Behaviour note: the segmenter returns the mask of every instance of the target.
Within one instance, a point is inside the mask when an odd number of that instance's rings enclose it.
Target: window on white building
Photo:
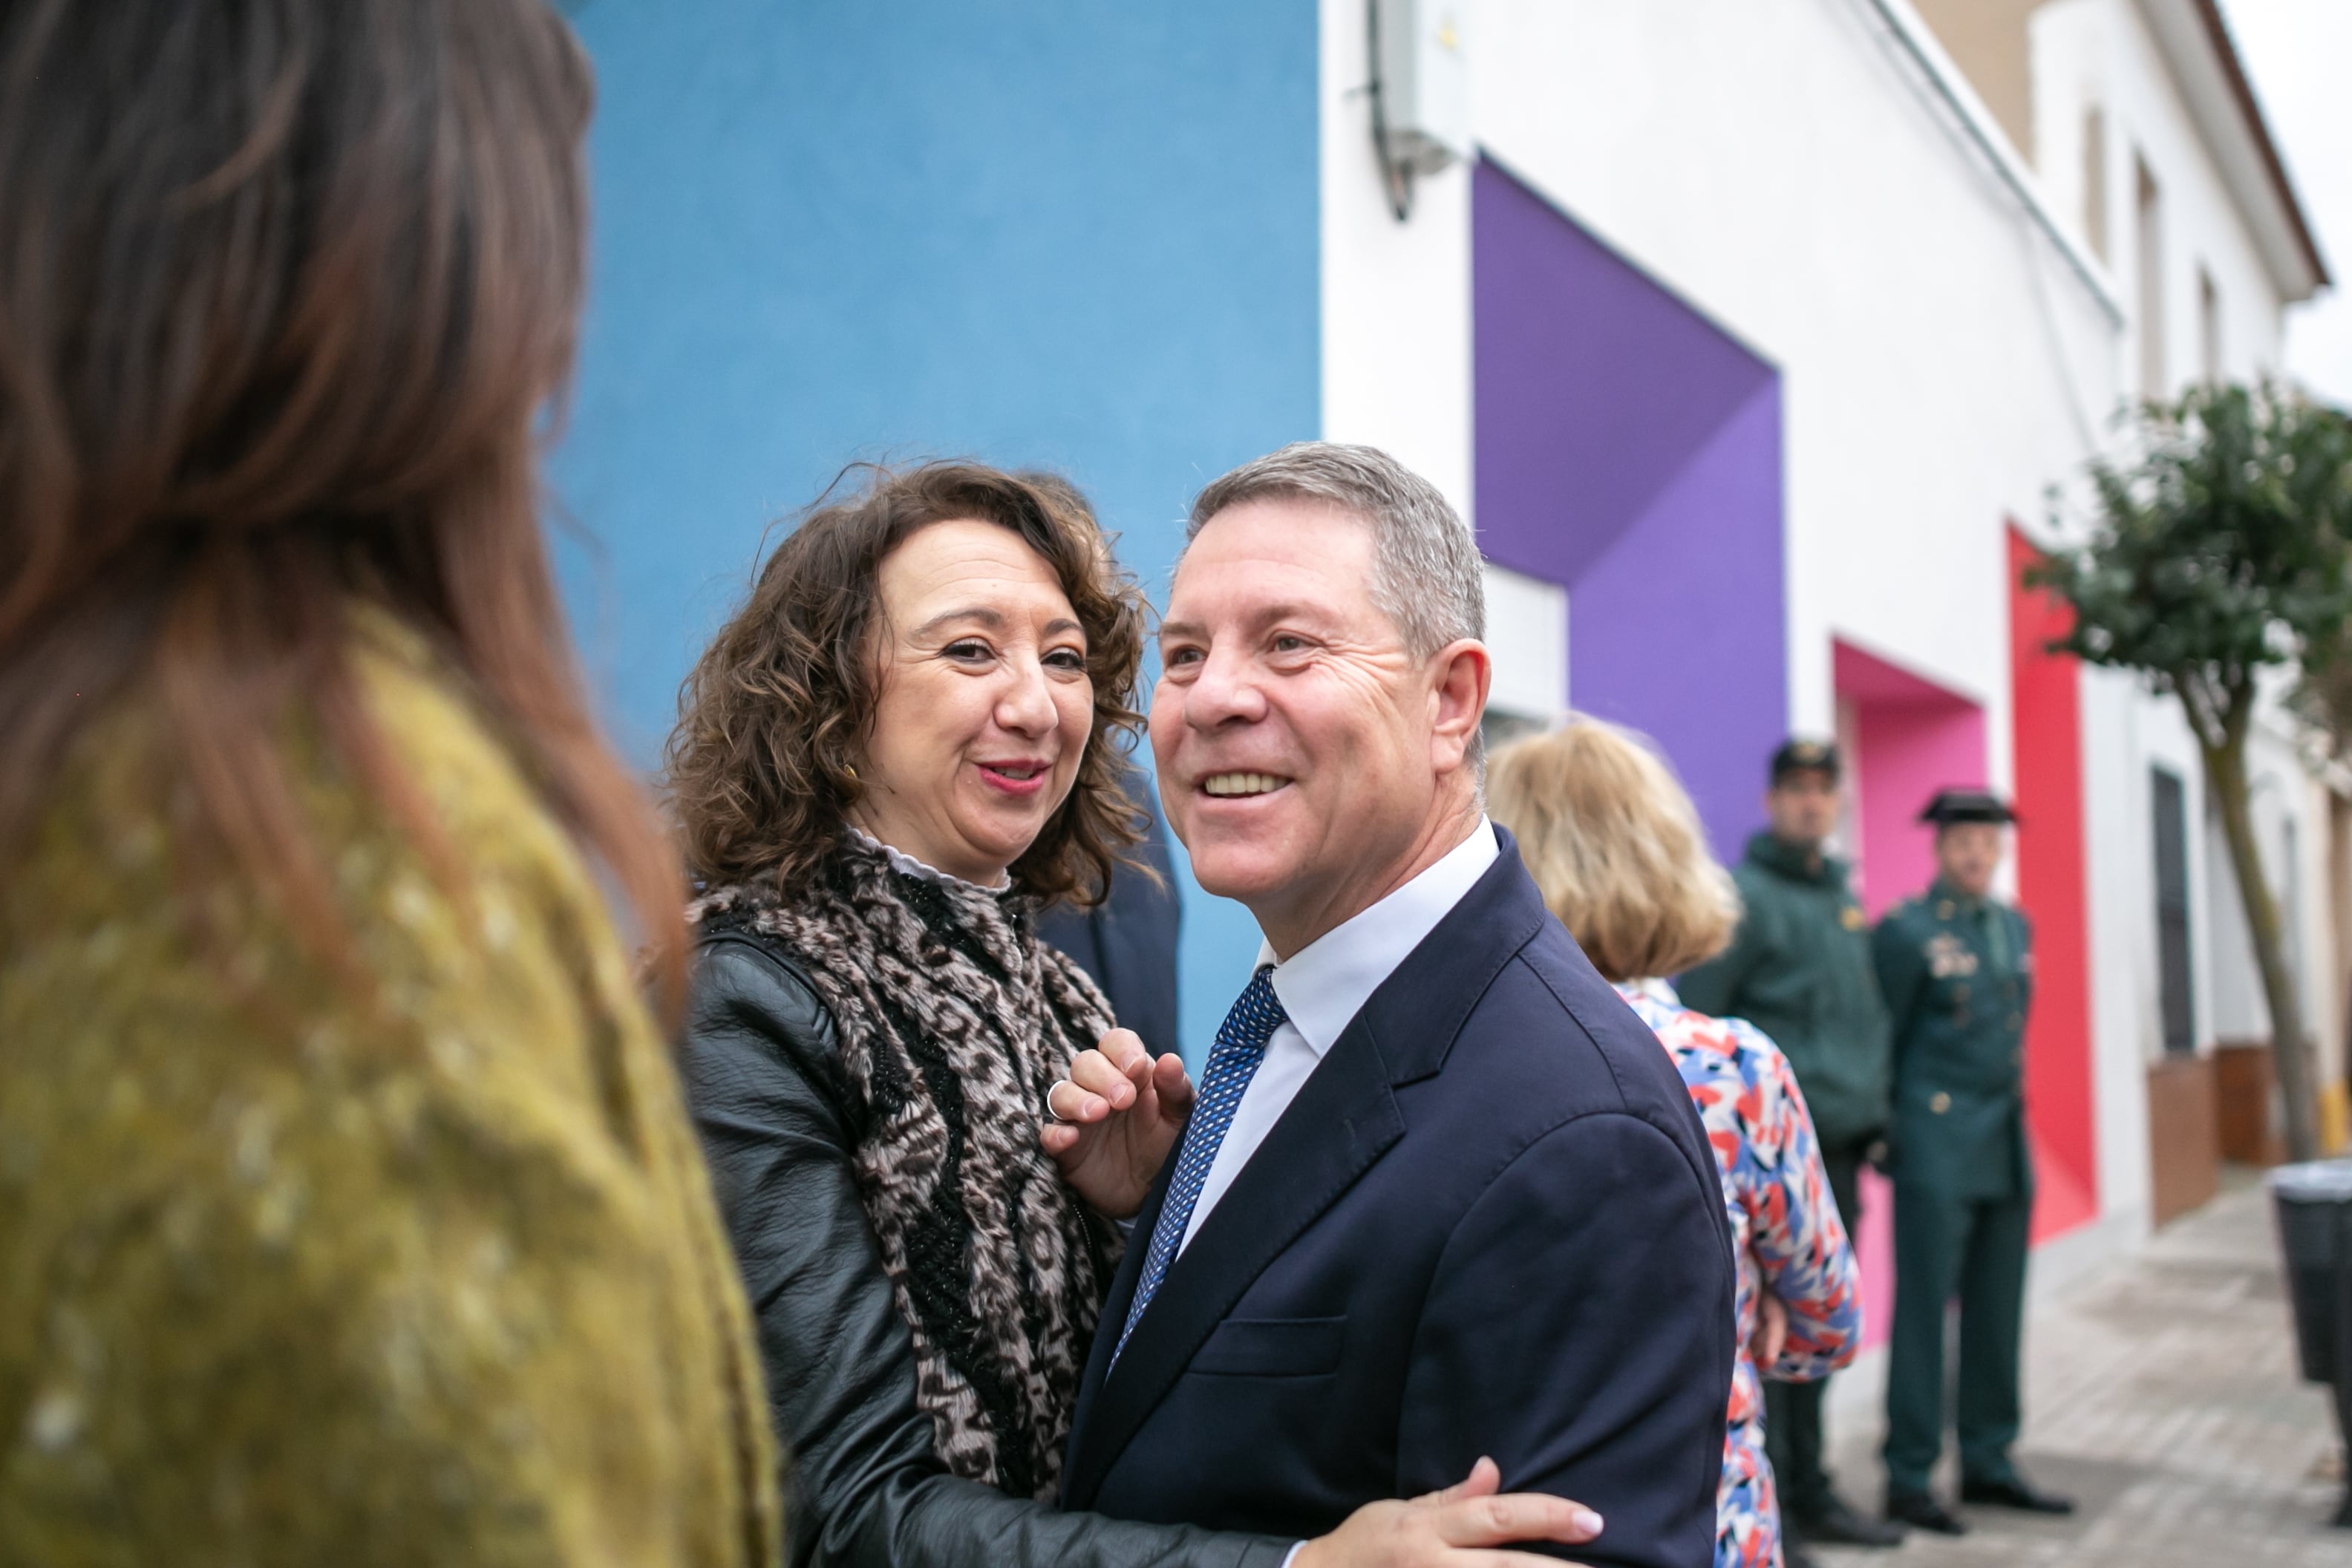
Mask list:
[[[2218,384],[2222,379],[2222,336],[2221,303],[2217,287],[2209,270],[2200,266],[2199,273],[2200,377],[2209,384]]]
[[[2160,766],[2150,770],[2160,1013],[2163,1047],[2168,1055],[2186,1055],[2195,1050],[2190,963],[2189,889],[2184,786],[2179,775]]]
[[[2108,238],[2106,142],[2104,110],[2095,105],[2084,115],[2083,133],[2084,221],[2085,236],[2093,251],[2103,261],[2109,259]]]

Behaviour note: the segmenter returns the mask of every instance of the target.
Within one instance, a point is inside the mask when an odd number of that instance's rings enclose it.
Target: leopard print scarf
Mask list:
[[[740,927],[796,961],[832,1015],[850,1084],[866,1110],[854,1162],[861,1193],[918,1359],[918,1400],[933,1422],[936,1449],[950,1471],[1015,1496],[1050,1500],[1056,1494],[1080,1377],[1116,1258],[1116,1233],[1091,1218],[1037,1142],[1048,1089],[1114,1023],[1103,994],[1075,963],[1034,939],[1027,899],[896,868],[881,847],[852,837],[818,884],[793,899],[742,884],[708,892],[688,912],[698,925]]]

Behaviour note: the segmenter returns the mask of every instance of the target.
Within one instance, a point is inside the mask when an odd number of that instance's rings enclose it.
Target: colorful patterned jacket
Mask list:
[[[1786,1058],[1766,1036],[1741,1019],[1719,1019],[1684,1007],[1666,982],[1652,980],[1621,984],[1618,991],[1667,1047],[1694,1099],[1721,1170],[1738,1263],[1737,1317],[1738,1338],[1720,1491],[1715,1568],[1776,1568],[1780,1560],[1779,1511],[1764,1442],[1762,1390],[1751,1350],[1759,1320],[1759,1289],[1768,1289],[1787,1306],[1787,1342],[1769,1374],[1780,1381],[1813,1381],[1851,1362],[1861,1344],[1861,1306],[1856,1260],[1827,1184],[1808,1109]]]

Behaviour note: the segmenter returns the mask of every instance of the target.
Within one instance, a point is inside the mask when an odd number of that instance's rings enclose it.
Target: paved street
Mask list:
[[[2075,1495],[2083,1507],[2073,1520],[2046,1522],[1992,1510],[1969,1510],[1973,1533],[1958,1541],[1916,1534],[1899,1552],[1820,1551],[1821,1561],[1836,1568],[2346,1568],[2352,1563],[2352,1531],[2326,1528],[2339,1494],[2337,1447],[2326,1389],[2298,1382],[2267,1191],[2242,1180],[2210,1206],[2168,1226],[2137,1257],[2105,1268],[2037,1306],[2029,1327],[2023,1467],[2037,1482]],[[1835,1470],[1855,1503],[1878,1502],[1877,1432],[1851,1420]]]

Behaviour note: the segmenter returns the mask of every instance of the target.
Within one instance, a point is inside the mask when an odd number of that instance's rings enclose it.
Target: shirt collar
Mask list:
[[[1829,853],[1825,846],[1805,846],[1783,841],[1767,830],[1752,834],[1746,849],[1749,861],[1787,879],[1842,887],[1847,879],[1847,867],[1842,859]]]
[[[1931,885],[1930,894],[1938,900],[1951,901],[1961,912],[1973,916],[1981,912],[1992,900],[1989,898],[1979,898],[1963,892],[1939,873]]]
[[[940,870],[879,840],[856,826],[849,826],[847,830],[851,837],[869,849],[880,852],[892,868],[899,873],[952,887],[968,888],[988,894],[1003,893],[1012,887],[1009,872],[993,887],[976,884]]]
[[[1617,983],[1616,989],[1630,999],[1647,1000],[1678,1011],[1683,1010],[1683,1005],[1672,983],[1664,977],[1643,977]]]
[[[1471,889],[1498,856],[1499,847],[1491,823],[1483,815],[1468,837],[1402,886],[1279,963],[1269,944],[1262,944],[1255,967],[1273,965],[1271,983],[1287,1017],[1319,1060],[1374,993]]]

